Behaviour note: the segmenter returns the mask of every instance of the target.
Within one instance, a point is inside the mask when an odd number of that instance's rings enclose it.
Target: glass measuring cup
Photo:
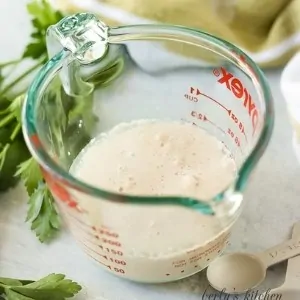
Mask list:
[[[166,282],[182,278],[200,271],[219,255],[226,245],[231,227],[241,212],[243,200],[243,192],[250,174],[267,146],[272,131],[274,118],[271,94],[265,79],[258,67],[240,50],[228,43],[202,32],[181,27],[160,25],[141,25],[110,28],[90,14],[82,13],[65,18],[47,31],[47,45],[51,59],[40,71],[30,87],[23,107],[23,130],[26,142],[32,154],[41,166],[45,179],[70,230],[86,253],[108,271],[123,278],[144,282]],[[137,196],[113,192],[94,186],[75,177],[70,171],[73,161],[85,146],[102,132],[106,132],[120,123],[141,119],[165,119],[189,122],[206,130],[224,143],[232,154],[238,168],[237,178],[227,188],[210,199],[195,199],[174,195],[155,197],[144,195]],[[182,210],[182,216],[202,218],[213,224],[206,241],[196,240],[194,245],[175,251],[170,244],[166,252],[153,254],[137,252],[130,248],[130,240],[137,239],[134,232],[126,231],[126,220],[116,218],[111,210],[107,210],[108,206],[121,207],[124,211],[137,207],[146,213],[154,208],[163,210],[166,218],[172,218],[172,212],[168,209],[175,206]],[[174,223],[174,233],[178,238],[189,233],[180,231],[182,223]]]

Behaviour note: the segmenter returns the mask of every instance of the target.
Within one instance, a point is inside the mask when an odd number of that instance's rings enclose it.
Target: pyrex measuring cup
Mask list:
[[[254,167],[263,153],[271,135],[273,123],[273,112],[271,94],[265,79],[258,67],[241,51],[229,43],[199,31],[173,26],[141,25],[110,28],[90,14],[81,13],[65,18],[47,31],[48,52],[52,58],[41,70],[30,87],[23,109],[23,128],[26,141],[32,154],[41,166],[46,181],[69,228],[86,253],[105,269],[121,277],[142,282],[167,282],[188,276],[205,268],[225,248],[233,224],[241,211],[243,190]],[[75,158],[86,145],[101,132],[105,132],[120,123],[141,119],[165,119],[189,122],[206,130],[224,143],[231,152],[238,167],[238,174],[235,181],[211,199],[195,199],[173,195],[154,197],[143,195],[137,196],[112,192],[80,180],[70,173],[70,167]],[[196,238],[193,244],[183,249],[174,249],[172,243],[168,244],[168,238],[163,242],[167,246],[158,253],[148,253],[145,240],[138,223],[135,228],[125,230],[127,219],[118,218],[108,206],[126,210],[137,207],[145,212],[159,208],[167,220],[172,220],[172,210],[168,209],[175,206],[182,210],[183,219],[174,221],[174,235],[179,240],[190,232],[183,232],[184,218],[196,216],[211,223],[210,234],[203,243],[202,237]],[[145,251],[139,252],[132,244],[144,244]],[[156,238],[152,236],[152,243],[156,243]]]

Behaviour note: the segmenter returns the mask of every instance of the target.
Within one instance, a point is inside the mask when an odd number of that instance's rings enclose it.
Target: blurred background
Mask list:
[[[99,0],[50,0],[56,7],[67,13],[72,13],[80,11],[89,11],[95,13],[105,22],[111,26],[140,23],[170,23],[199,29],[222,38],[233,43],[245,51],[262,67],[268,68],[283,66],[299,50],[300,40],[300,0],[217,0]]]

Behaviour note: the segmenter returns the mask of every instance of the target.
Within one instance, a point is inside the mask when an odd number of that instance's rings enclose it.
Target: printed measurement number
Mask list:
[[[101,239],[103,243],[118,247],[121,247],[121,243],[117,241],[112,240],[104,238]]]
[[[232,120],[233,120],[235,124],[237,124],[238,127],[242,134],[243,132],[244,134],[244,126],[242,122],[240,121],[239,120],[236,115],[232,113],[232,112],[231,110],[230,116]]]
[[[206,119],[205,115],[201,113],[199,113],[195,111],[191,111],[191,116],[199,120],[201,120],[205,121]]]
[[[196,96],[201,96],[208,99],[213,102],[227,112],[228,117],[230,118],[238,128],[241,133],[245,136],[246,141],[247,143],[247,138],[245,134],[245,130],[244,125],[239,119],[236,114],[233,113],[232,109],[229,108],[225,106],[220,102],[210,96],[203,93],[198,89],[200,88],[193,87],[189,87],[189,92],[184,95],[184,96],[188,101],[196,103],[199,102],[199,98]],[[207,119],[205,115],[196,111],[191,111],[191,116],[198,119],[199,120],[203,121],[207,121]],[[218,70],[218,75],[215,76],[219,76],[221,74]]]
[[[244,126],[242,122],[238,120],[238,119],[235,114],[232,113],[232,111],[230,111],[230,115],[229,117],[238,127],[240,131],[240,132],[244,134]],[[197,112],[198,111],[191,111],[191,116],[197,119],[202,121],[206,121],[208,120],[205,114]]]
[[[117,264],[126,265],[126,262],[125,261],[116,259],[110,258],[110,262],[111,261]]]
[[[103,244],[107,244],[111,246],[120,247],[121,247],[121,243],[117,240],[119,237],[119,235],[106,229],[98,229],[94,227],[93,226],[93,230],[100,234],[99,235],[105,236],[107,237],[102,237],[100,238],[97,234],[96,237],[97,239],[101,240]],[[120,250],[113,249],[109,247],[106,247],[102,245],[98,245],[100,249],[109,254],[115,255],[118,256],[123,256],[123,252]],[[126,262],[124,260],[111,257],[107,255],[102,255],[104,258],[111,262],[119,265],[126,266]],[[113,271],[117,273],[125,274],[125,270],[121,268],[116,267],[112,268],[110,265],[109,268]]]
[[[240,141],[239,139],[229,127],[227,132],[228,134],[231,138],[232,138],[238,147],[240,147]]]
[[[122,256],[123,256],[123,252],[119,250],[112,249],[104,247],[101,245],[99,245],[99,249],[100,248],[104,251],[108,253],[111,253],[115,255]]]
[[[123,269],[115,268],[114,269],[115,272],[125,274],[125,271]]]
[[[105,235],[109,237],[117,238],[120,236],[117,233],[111,232],[107,230],[103,229],[97,229],[97,228],[93,226],[92,229],[94,231],[99,233],[103,235]]]

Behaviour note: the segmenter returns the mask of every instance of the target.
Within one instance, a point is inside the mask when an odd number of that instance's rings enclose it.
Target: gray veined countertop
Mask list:
[[[103,271],[91,262],[81,251],[67,232],[63,232],[59,239],[50,245],[43,245],[38,242],[24,221],[27,201],[22,185],[17,188],[0,196],[0,276],[11,277],[37,278],[52,272],[61,272],[82,284],[84,289],[78,299],[93,300],[109,300],[188,299],[209,299],[210,291],[204,294],[207,284],[204,272],[174,283],[157,285],[141,285],[119,279]],[[299,220],[300,213],[299,188],[300,169],[292,148],[292,131],[288,118],[284,100],[279,89],[280,70],[266,71],[274,96],[276,118],[274,132],[269,146],[252,177],[245,194],[246,205],[243,214],[235,226],[229,250],[258,251],[282,241],[290,237],[293,222]],[[29,22],[24,6],[25,0],[0,1],[0,25],[2,29],[1,42],[0,60],[13,58],[21,52],[30,32]],[[284,280],[285,263],[269,269],[267,279],[259,289],[264,291],[280,284]],[[216,295],[216,300],[226,300],[225,295]],[[232,295],[228,300],[237,299]],[[245,299],[244,295],[238,299]]]

